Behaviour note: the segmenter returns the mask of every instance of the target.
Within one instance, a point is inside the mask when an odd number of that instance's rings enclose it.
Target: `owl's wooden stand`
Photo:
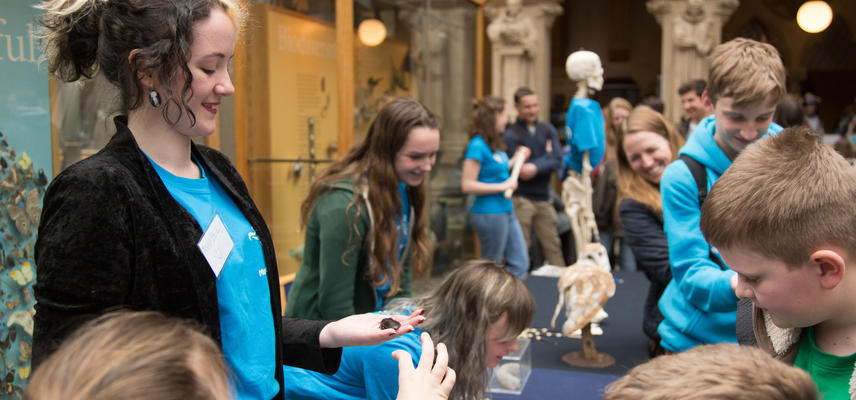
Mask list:
[[[591,330],[591,323],[587,323],[582,329],[582,351],[571,352],[562,356],[562,360],[566,363],[573,366],[588,368],[605,368],[611,366],[615,363],[615,359],[611,355],[604,353],[599,353],[596,349],[594,339]]]

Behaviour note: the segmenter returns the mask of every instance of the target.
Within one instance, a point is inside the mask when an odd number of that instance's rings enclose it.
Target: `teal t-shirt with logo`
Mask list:
[[[849,393],[850,381],[854,371],[854,363],[856,363],[856,353],[846,356],[839,356],[824,352],[816,347],[814,333],[814,327],[809,327],[806,338],[801,343],[793,365],[808,372],[818,387],[821,397],[825,400],[847,400],[851,398]]]
[[[466,150],[465,159],[478,161],[480,165],[479,173],[477,178],[478,182],[493,183],[503,183],[510,177],[508,156],[504,150],[493,151],[479,134],[470,140]],[[474,214],[498,214],[512,212],[513,208],[511,200],[504,197],[503,191],[494,194],[476,195],[469,211]]]
[[[253,227],[216,179],[210,178],[206,170],[200,166],[202,179],[190,179],[176,176],[149,159],[164,184],[174,199],[195,218],[204,232],[208,230],[216,215],[220,218],[234,244],[217,278],[216,284],[221,332],[222,350],[230,371],[229,377],[235,399],[272,399],[279,391],[279,384],[276,380],[275,339],[266,264],[261,243]]]

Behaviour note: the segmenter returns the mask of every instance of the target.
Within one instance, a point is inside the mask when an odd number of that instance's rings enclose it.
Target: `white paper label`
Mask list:
[[[218,215],[216,215],[198,243],[198,246],[215,274],[218,277],[234,245],[227,229]]]

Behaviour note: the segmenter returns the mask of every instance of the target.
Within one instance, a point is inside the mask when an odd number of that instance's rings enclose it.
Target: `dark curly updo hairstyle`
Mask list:
[[[150,73],[165,86],[163,116],[169,123],[176,124],[186,110],[193,125],[196,120],[185,101],[191,89],[192,75],[186,63],[189,58],[195,23],[209,16],[212,8],[218,7],[227,13],[235,26],[236,32],[241,34],[246,16],[245,6],[238,0],[47,0],[39,6],[45,12],[40,22],[43,28],[41,34],[48,71],[60,80],[70,82],[93,77],[95,73],[101,73],[121,90],[121,113],[126,114],[140,106],[147,92],[138,79],[138,71]],[[173,93],[171,89],[173,79],[183,79],[182,93]]]

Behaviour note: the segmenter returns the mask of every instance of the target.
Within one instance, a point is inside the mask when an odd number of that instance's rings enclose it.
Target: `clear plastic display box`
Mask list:
[[[532,357],[532,353],[529,338],[518,338],[518,350],[503,357],[499,364],[492,370],[487,392],[491,393],[502,393],[520,395],[528,380],[531,373]]]

